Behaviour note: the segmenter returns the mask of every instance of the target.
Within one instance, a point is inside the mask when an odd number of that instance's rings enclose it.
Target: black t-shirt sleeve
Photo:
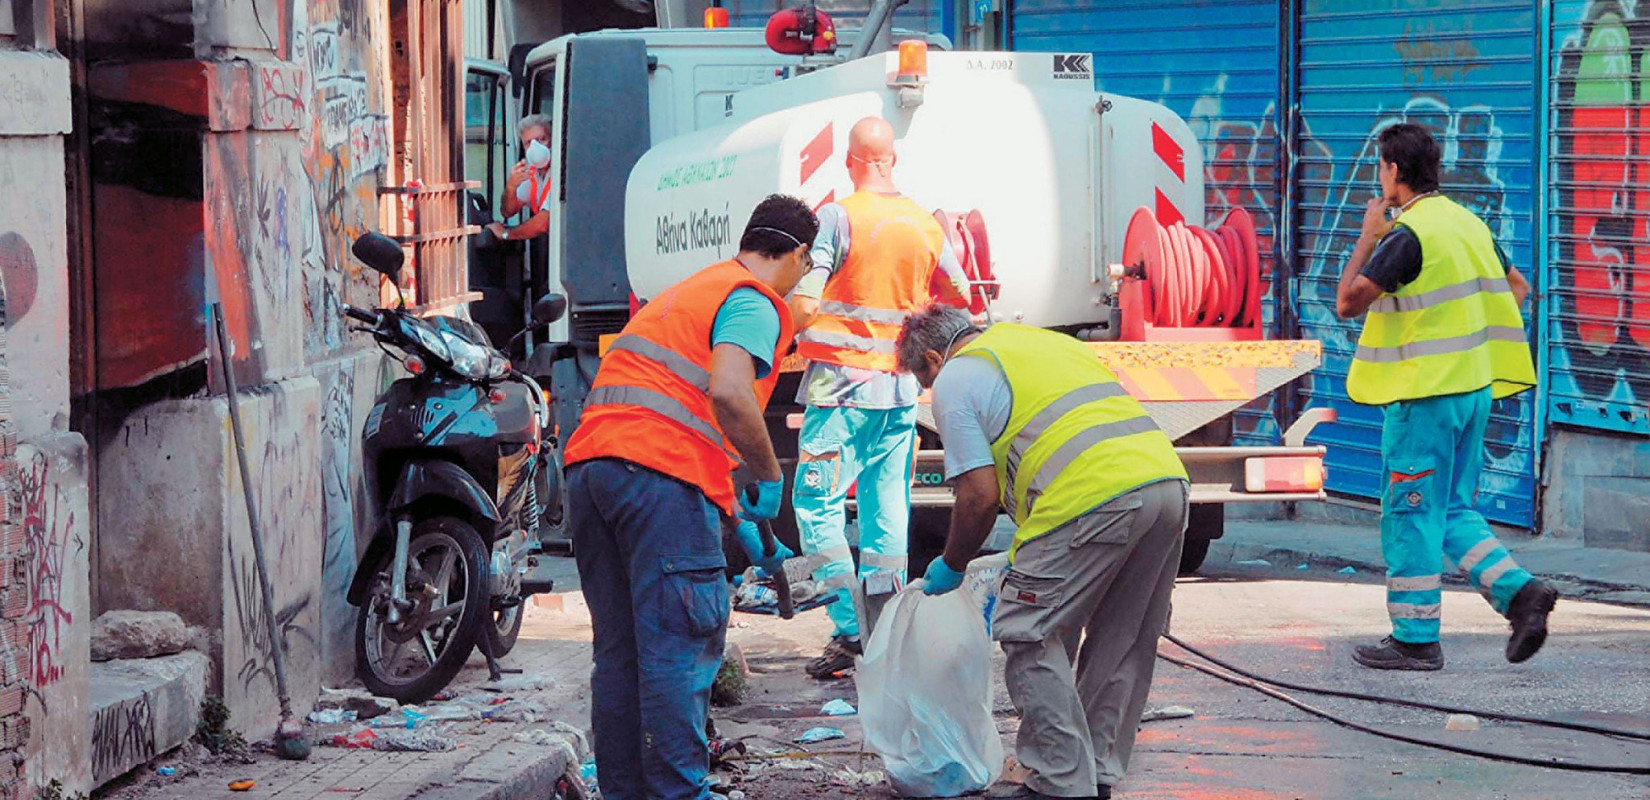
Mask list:
[[[1405,226],[1399,224],[1380,240],[1361,273],[1387,292],[1395,292],[1404,285],[1413,281],[1419,276],[1422,264],[1422,252],[1420,243],[1414,232]]]

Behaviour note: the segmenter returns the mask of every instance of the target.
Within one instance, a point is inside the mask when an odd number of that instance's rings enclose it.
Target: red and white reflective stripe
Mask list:
[[[1155,214],[1158,221],[1166,227],[1185,220],[1184,214],[1175,203],[1177,198],[1183,198],[1186,190],[1185,179],[1184,148],[1174,139],[1172,135],[1157,123],[1153,121],[1151,130],[1153,151],[1157,158],[1155,165]]]
[[[829,161],[834,152],[835,138],[835,127],[833,122],[829,122],[800,150],[797,195],[806,198],[821,197],[814,207],[815,211],[836,199],[835,187],[831,184],[831,176],[836,174],[834,170],[822,169]]]

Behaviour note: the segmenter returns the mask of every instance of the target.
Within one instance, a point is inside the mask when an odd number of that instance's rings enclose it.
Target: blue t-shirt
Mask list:
[[[932,411],[944,445],[945,481],[952,481],[964,473],[995,464],[990,445],[1003,434],[1010,419],[1012,408],[1012,389],[1000,366],[990,358],[978,356],[954,356],[942,368],[932,387]]]
[[[720,307],[714,321],[711,342],[713,348],[720,344],[730,344],[740,347],[752,356],[758,380],[765,377],[772,371],[771,358],[777,347],[780,330],[780,321],[777,308],[764,294],[751,286],[743,286],[734,290]]]

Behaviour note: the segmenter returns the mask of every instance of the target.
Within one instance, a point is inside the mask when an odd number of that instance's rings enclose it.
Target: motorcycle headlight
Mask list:
[[[452,356],[449,344],[452,340],[419,321],[409,320],[404,326],[404,331],[432,356],[443,362],[452,362]]]
[[[470,380],[479,381],[497,380],[503,377],[509,365],[503,357],[492,349],[480,346],[452,333],[444,333],[443,337],[450,356],[448,360],[453,371]]]

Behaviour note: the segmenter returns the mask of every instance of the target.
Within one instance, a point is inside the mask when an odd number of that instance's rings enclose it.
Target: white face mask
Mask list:
[[[536,169],[542,169],[549,164],[551,157],[551,150],[539,140],[533,140],[528,146],[526,152],[526,160],[528,164]]]

